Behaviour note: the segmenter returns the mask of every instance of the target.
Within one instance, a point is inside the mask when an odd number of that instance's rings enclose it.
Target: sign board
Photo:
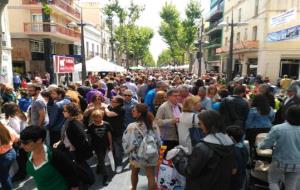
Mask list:
[[[72,73],[74,70],[74,65],[75,61],[73,57],[62,56],[54,55],[53,56],[54,69],[56,73]]]
[[[297,26],[296,26],[282,30],[276,32],[268,33],[267,38],[268,41],[270,42],[274,42],[288,40],[298,38],[300,37],[300,25],[299,25]]]
[[[287,23],[291,21],[296,19],[297,14],[297,10],[294,8],[289,10],[288,10],[285,12],[281,14],[274,17],[271,17],[270,21],[270,25],[273,27],[281,24]]]

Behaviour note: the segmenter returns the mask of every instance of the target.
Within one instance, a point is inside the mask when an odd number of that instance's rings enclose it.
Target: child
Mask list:
[[[240,126],[232,125],[233,126],[229,126],[226,130],[227,133],[232,139],[235,143],[235,168],[233,169],[231,183],[231,190],[239,190],[243,189],[245,179],[246,175],[246,170],[247,164],[249,157],[247,148],[245,146],[242,141],[244,133]]]
[[[106,170],[105,163],[105,157],[107,150],[107,149],[112,150],[112,141],[111,128],[109,124],[109,123],[103,121],[104,112],[100,110],[94,110],[91,115],[92,122],[88,127],[88,132],[91,136],[91,143],[94,150],[96,154],[98,161],[97,169],[97,173],[103,172],[103,184],[104,186],[108,185],[107,181],[108,177],[108,174]]]

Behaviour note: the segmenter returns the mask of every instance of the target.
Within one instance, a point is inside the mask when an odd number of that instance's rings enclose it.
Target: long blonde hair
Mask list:
[[[10,143],[12,139],[8,129],[0,122],[0,145],[6,145]]]

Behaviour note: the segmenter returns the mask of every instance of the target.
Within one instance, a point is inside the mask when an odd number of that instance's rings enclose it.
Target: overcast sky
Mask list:
[[[158,33],[159,26],[161,21],[160,16],[159,14],[165,2],[171,2],[176,5],[177,9],[179,10],[182,17],[183,17],[185,13],[184,12],[185,8],[189,1],[190,0],[134,0],[135,4],[145,5],[145,9],[137,23],[138,25],[151,27],[154,31],[155,35],[152,40],[151,44],[150,49],[155,59],[156,60],[158,56],[162,51],[162,50],[167,48],[167,46],[163,41],[159,34]],[[206,15],[209,10],[209,4],[210,0],[198,0],[201,1],[201,5],[205,12],[204,15]],[[119,1],[123,6],[128,7],[130,3],[130,0],[119,0]]]

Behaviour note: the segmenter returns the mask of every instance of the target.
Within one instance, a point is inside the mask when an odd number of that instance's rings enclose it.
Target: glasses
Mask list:
[[[123,96],[129,97],[133,96],[129,94],[124,94]]]

